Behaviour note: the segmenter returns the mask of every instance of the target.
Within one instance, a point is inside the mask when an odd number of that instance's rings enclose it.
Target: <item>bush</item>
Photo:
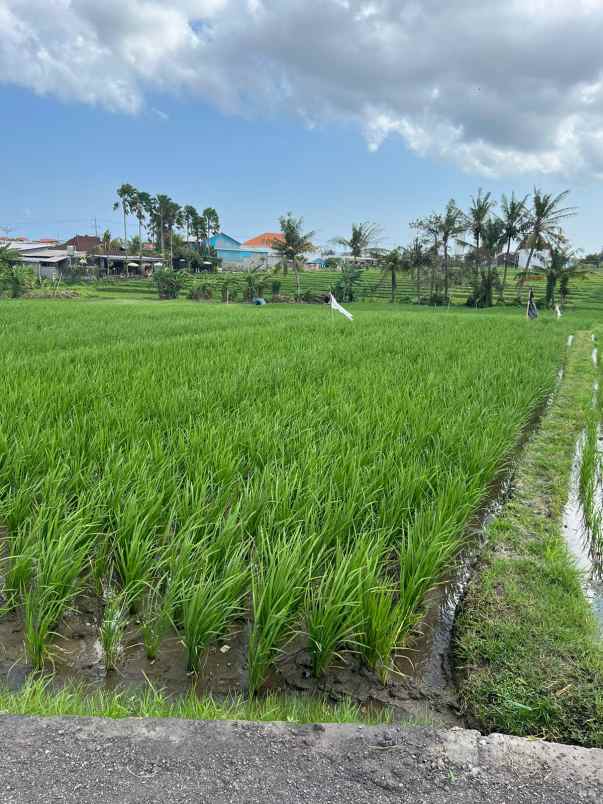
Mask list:
[[[168,269],[163,269],[156,271],[153,275],[153,281],[157,288],[160,299],[176,299],[179,295],[185,283],[186,274]]]
[[[196,282],[191,287],[188,294],[188,298],[196,301],[207,300],[211,300],[213,293],[213,288],[211,284],[207,282]]]
[[[22,296],[32,288],[33,284],[33,274],[30,268],[14,266],[0,266],[0,294],[9,296],[11,298],[18,298]]]
[[[281,288],[281,284],[280,280],[273,280],[271,284],[271,289],[273,300],[277,297],[279,297]]]

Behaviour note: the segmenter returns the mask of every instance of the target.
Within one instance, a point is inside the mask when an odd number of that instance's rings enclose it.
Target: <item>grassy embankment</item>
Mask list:
[[[564,381],[538,433],[528,445],[518,469],[517,486],[513,499],[490,527],[488,545],[478,573],[470,586],[457,627],[455,653],[464,708],[484,729],[599,747],[603,746],[603,647],[590,606],[583,593],[581,579],[564,541],[562,523],[576,441],[584,427],[592,405],[593,384],[596,374],[591,358],[591,335],[582,331],[570,349]]]

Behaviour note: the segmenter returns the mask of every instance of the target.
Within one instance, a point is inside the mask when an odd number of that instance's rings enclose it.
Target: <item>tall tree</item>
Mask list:
[[[277,239],[273,241],[272,248],[282,257],[280,266],[285,276],[290,266],[296,274],[297,298],[298,302],[301,298],[300,277],[304,255],[316,250],[312,240],[315,235],[314,231],[303,233],[303,218],[295,218],[291,212],[279,219],[283,240]]]
[[[410,227],[419,231],[424,244],[429,246],[428,250],[430,269],[430,302],[434,297],[436,292],[437,280],[437,276],[440,260],[440,239],[442,227],[442,216],[436,213],[430,215],[411,222]]]
[[[518,276],[518,296],[520,301],[523,286],[530,273],[530,268],[533,256],[536,251],[550,251],[562,242],[563,235],[561,222],[576,214],[576,207],[560,207],[561,204],[569,194],[569,189],[556,195],[545,193],[535,187],[533,192],[532,203],[525,235],[521,247],[529,249],[528,257],[525,268]]]
[[[493,290],[498,281],[497,264],[497,256],[505,241],[505,235],[503,223],[499,218],[489,217],[484,223],[482,230],[482,243],[478,261],[480,268],[480,279],[477,302],[480,307],[491,307],[493,303]]]
[[[381,232],[380,227],[376,224],[367,222],[356,224],[352,224],[352,230],[349,238],[341,237],[335,238],[334,242],[350,250],[351,256],[358,260],[365,255],[369,248],[377,242]]]
[[[126,183],[120,186],[117,190],[117,195],[119,200],[114,203],[113,208],[114,211],[121,208],[123,216],[124,228],[124,246],[126,257],[128,252],[127,223],[127,217],[133,210],[138,192],[133,185]]]
[[[219,216],[216,210],[212,207],[208,207],[203,210],[202,215],[207,234],[206,235],[207,239],[218,234],[219,234],[221,226]],[[209,243],[206,244],[209,248]]]
[[[471,201],[471,205],[467,214],[467,224],[466,228],[471,232],[473,239],[474,271],[474,280],[477,284],[479,280],[479,261],[481,253],[480,249],[482,240],[484,227],[496,202],[492,199],[490,191],[484,194],[482,188],[478,188],[477,196],[472,197]]]
[[[527,204],[528,194],[522,199],[516,198],[513,191],[510,199],[504,194],[502,195],[501,206],[502,214],[496,217],[501,221],[503,229],[504,241],[506,247],[504,259],[504,267],[503,278],[500,291],[500,300],[504,302],[504,295],[506,287],[508,266],[509,265],[511,248],[514,242],[520,242],[525,233],[528,219],[528,213]]]
[[[416,236],[411,243],[404,251],[404,257],[410,269],[414,274],[416,286],[416,303],[421,305],[421,290],[422,270],[431,263],[431,258],[428,249],[426,248],[427,242],[424,236]]]
[[[443,216],[441,216],[440,231],[440,238],[443,251],[444,283],[444,296],[446,303],[449,298],[448,294],[449,284],[449,249],[450,241],[459,239],[465,231],[467,227],[467,223],[466,218],[462,210],[458,208],[454,199],[450,199]]]
[[[391,293],[390,298],[391,303],[395,303],[397,288],[397,278],[399,273],[409,270],[409,265],[399,247],[388,252],[384,257],[381,266],[381,272],[382,276],[380,284],[385,280],[389,280]]]
[[[142,272],[143,245],[142,229],[146,219],[150,205],[151,199],[149,194],[143,191],[136,191],[136,192],[132,205],[132,211],[138,221],[138,238],[139,260],[139,268]]]
[[[580,264],[578,257],[579,251],[571,247],[570,243],[564,235],[560,235],[557,241],[549,250],[536,258],[541,264],[539,271],[543,272],[546,280],[545,301],[547,307],[553,307],[556,301],[555,295],[558,284],[560,293],[560,301],[563,303],[568,292],[568,285],[571,278],[586,278],[590,272],[588,268]]]

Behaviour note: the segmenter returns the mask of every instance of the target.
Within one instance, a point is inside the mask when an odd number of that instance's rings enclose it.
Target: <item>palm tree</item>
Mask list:
[[[376,224],[367,222],[356,224],[352,224],[352,230],[350,238],[339,237],[335,238],[333,242],[350,250],[352,258],[359,259],[364,256],[367,251],[379,238],[381,231],[380,227]]]
[[[480,280],[478,304],[483,307],[491,307],[493,303],[493,288],[497,279],[496,262],[497,256],[505,240],[504,224],[498,217],[489,217],[484,223],[482,230],[482,240],[481,253],[479,258],[481,282]]]
[[[448,203],[444,214],[440,220],[440,238],[444,253],[444,295],[445,301],[448,301],[449,255],[448,249],[450,240],[459,238],[465,231],[467,227],[467,222],[464,213],[457,206],[453,198]]]
[[[113,210],[121,209],[123,214],[124,226],[124,246],[126,257],[128,251],[127,228],[127,216],[133,211],[138,193],[135,187],[130,184],[126,183],[120,186],[117,190],[118,201],[113,204]]]
[[[394,304],[397,290],[397,277],[399,273],[409,270],[409,265],[399,247],[388,252],[383,259],[381,267],[382,276],[378,286],[381,285],[384,280],[389,279],[391,290],[390,302]]]
[[[430,277],[430,301],[433,297],[436,289],[436,275],[439,263],[440,243],[440,237],[442,229],[442,218],[440,214],[433,213],[425,218],[420,218],[410,223],[410,227],[419,230],[422,234],[422,238],[425,244],[431,244],[429,251],[429,262],[431,266]]]
[[[500,291],[500,300],[504,302],[504,294],[506,286],[508,265],[509,263],[510,253],[513,242],[520,241],[525,233],[528,213],[527,204],[528,194],[522,199],[516,199],[513,191],[509,200],[504,193],[501,201],[502,215],[496,217],[502,222],[503,227],[504,241],[506,244],[506,250],[504,260],[504,268],[503,279]]]
[[[560,207],[561,202],[567,197],[570,191],[566,190],[556,195],[545,193],[535,187],[533,192],[532,207],[527,228],[527,232],[522,242],[522,248],[530,249],[525,268],[520,275],[518,283],[518,293],[520,301],[523,285],[530,273],[530,267],[533,256],[536,251],[550,251],[561,243],[563,235],[560,222],[576,214],[576,207]]]
[[[409,267],[409,269],[415,273],[416,287],[417,304],[421,304],[421,288],[422,268],[430,264],[431,258],[425,247],[426,243],[425,239],[417,235],[412,242],[404,251],[404,258]]]
[[[578,263],[579,250],[571,247],[569,242],[564,235],[560,235],[557,243],[551,247],[548,259],[544,254],[539,258],[546,281],[545,301],[547,307],[553,307],[555,303],[555,291],[559,282],[561,302],[567,297],[569,280],[574,277],[584,279],[590,273],[588,269]],[[521,273],[527,274],[527,270]]]
[[[471,205],[467,216],[467,223],[466,228],[470,230],[473,237],[474,254],[475,262],[475,273],[474,277],[476,282],[478,277],[479,269],[480,247],[484,228],[491,211],[494,207],[496,203],[491,197],[491,192],[483,194],[482,188],[478,188],[477,196],[471,198]]]
[[[301,265],[304,255],[315,250],[312,240],[315,235],[314,231],[303,233],[303,218],[295,218],[291,212],[279,219],[283,240],[277,239],[273,241],[272,247],[281,257],[281,266],[283,274],[287,274],[290,265],[296,274],[297,294],[297,300],[301,299],[300,278]]]
[[[149,208],[151,199],[149,194],[145,192],[137,191],[132,203],[131,209],[138,221],[138,238],[139,260],[139,267],[142,272],[143,247],[142,230]]]

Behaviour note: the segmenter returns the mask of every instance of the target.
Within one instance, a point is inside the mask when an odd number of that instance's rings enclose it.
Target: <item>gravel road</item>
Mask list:
[[[72,802],[76,804],[167,804],[186,802],[221,804],[282,803],[352,804],[474,802],[553,804],[603,801],[603,752],[493,735],[484,739],[478,732],[456,729],[440,732],[429,729],[333,725],[300,727],[284,724],[131,719],[119,721],[85,718],[33,718],[0,716],[0,803],[19,804]]]

